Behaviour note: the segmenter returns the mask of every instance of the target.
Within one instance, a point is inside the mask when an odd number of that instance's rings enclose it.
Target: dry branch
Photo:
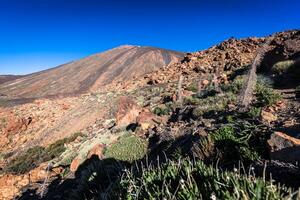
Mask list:
[[[241,92],[239,101],[242,109],[247,109],[253,97],[253,92],[257,79],[256,71],[257,71],[258,66],[260,66],[262,60],[270,44],[274,37],[275,36],[270,36],[265,42],[262,46],[258,51],[256,56],[253,62],[247,75],[247,79]]]

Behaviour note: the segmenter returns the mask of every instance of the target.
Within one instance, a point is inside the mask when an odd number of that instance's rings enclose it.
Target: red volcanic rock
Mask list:
[[[6,134],[13,133],[25,128],[26,130],[26,123],[25,119],[19,118],[11,117],[8,119],[8,123],[6,127]]]
[[[159,121],[158,116],[155,115],[149,111],[144,111],[142,112],[141,112],[137,118],[137,122],[141,127],[144,130],[148,130],[146,129],[150,128],[155,125],[155,123]]]
[[[273,112],[268,111],[264,110],[262,110],[261,114],[261,118],[263,122],[270,123],[277,120],[277,117],[275,113]]]
[[[142,110],[133,100],[128,97],[124,96],[123,96],[119,98],[118,105],[118,109],[116,115],[116,123],[117,127],[122,127],[130,125],[128,124],[136,123],[137,118],[139,114]]]
[[[29,118],[24,117],[20,117],[15,114],[14,112],[10,112],[5,110],[1,110],[0,113],[0,129],[3,134],[6,135],[14,134],[19,132],[22,131],[26,130],[32,121],[33,120],[32,117],[27,117]]]
[[[70,167],[70,171],[72,172],[76,172],[76,171],[81,163],[81,159],[77,157],[76,158],[75,157],[71,163]]]
[[[281,132],[276,132],[271,135],[271,137],[267,143],[268,143],[270,154],[271,159],[278,160],[285,162],[299,162],[300,160],[300,139],[295,138]]]
[[[105,147],[105,144],[96,144],[89,152],[87,157],[90,158],[94,155],[98,156],[99,159],[102,159],[103,157],[103,151]]]
[[[32,183],[37,183],[35,182],[43,181],[48,177],[53,177],[62,172],[62,168],[60,167],[54,169],[56,170],[47,170],[48,163],[42,163],[40,166],[23,175],[18,175],[10,174],[0,175],[0,200],[8,200],[13,199],[18,195],[19,195],[23,187],[27,186]]]

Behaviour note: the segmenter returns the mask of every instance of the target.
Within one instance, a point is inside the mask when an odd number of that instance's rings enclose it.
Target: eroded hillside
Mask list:
[[[27,75],[17,79],[0,84],[0,93],[8,97],[20,99],[25,98],[50,97],[65,96],[76,95],[95,90],[103,86],[113,82],[129,80],[134,77],[148,73],[167,65],[177,62],[183,58],[184,53],[151,47],[145,47],[125,45],[75,61],[47,70]]]

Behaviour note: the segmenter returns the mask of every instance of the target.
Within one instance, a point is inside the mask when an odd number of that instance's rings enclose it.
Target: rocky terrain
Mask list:
[[[0,93],[4,93],[0,110],[0,199],[295,199],[299,198],[300,174],[299,162],[300,154],[300,86],[300,64],[300,32],[296,30],[277,33],[263,38],[229,39],[206,50],[183,55],[177,52],[167,51],[164,56],[162,50],[145,47],[125,46],[47,71],[27,76],[1,84]],[[246,94],[251,101],[249,106],[242,107],[240,99]],[[20,97],[30,99],[16,104],[8,104],[9,100]],[[253,79],[248,78],[255,60],[257,68]],[[242,91],[250,84],[254,91],[248,94]],[[100,63],[106,63],[98,71],[94,68]],[[75,96],[58,96],[58,91]],[[45,80],[43,84],[35,84]]]

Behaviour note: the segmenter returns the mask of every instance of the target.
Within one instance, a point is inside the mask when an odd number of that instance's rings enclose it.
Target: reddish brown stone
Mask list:
[[[269,151],[270,149],[270,155],[271,159],[278,160],[285,162],[299,162],[300,160],[300,139],[295,138],[281,132],[274,132],[271,136],[271,137],[268,141]]]
[[[89,151],[88,156],[88,158],[90,158],[94,155],[98,156],[99,159],[102,159],[103,157],[103,151],[105,147],[105,144],[97,144]]]
[[[81,163],[81,160],[77,157],[74,159],[73,159],[72,163],[71,161],[70,170],[72,172],[76,172],[76,171]]]
[[[136,120],[138,116],[142,109],[136,104],[133,100],[126,96],[119,97],[118,108],[116,115],[116,124],[119,128],[120,127],[128,126],[129,124],[136,123]]]
[[[139,116],[137,118],[137,122],[141,127],[143,130],[147,130],[147,129],[152,127],[156,122],[160,121],[156,115],[155,115],[149,111],[144,111],[142,112],[141,112]]]

